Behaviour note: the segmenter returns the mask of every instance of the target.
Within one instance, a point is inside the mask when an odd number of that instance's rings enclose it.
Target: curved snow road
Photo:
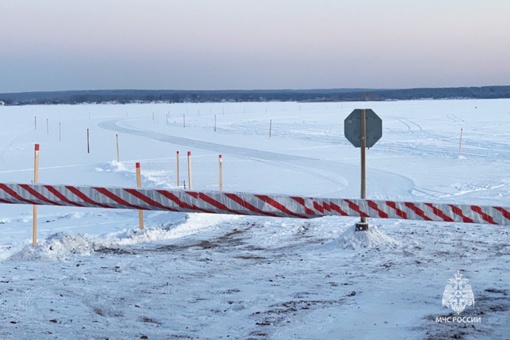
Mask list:
[[[256,160],[279,161],[294,161],[299,160],[316,161],[318,159],[273,152],[253,149],[229,145],[220,144],[164,134],[148,130],[142,130],[131,127],[121,126],[119,123],[123,121],[118,119],[98,123],[98,126],[104,129],[119,132],[135,135],[166,143],[174,144],[221,153],[227,153]]]
[[[99,128],[138,136],[166,143],[184,146],[226,154],[231,154],[236,156],[273,164],[277,166],[289,168],[301,173],[310,174],[331,183],[331,191],[317,194],[322,194],[347,197],[357,197],[359,193],[359,167],[354,165],[341,162],[321,159],[253,149],[230,145],[219,144],[187,138],[174,136],[153,131],[136,128],[122,124],[123,119],[118,119],[98,123]],[[369,181],[370,191],[377,194],[377,198],[386,197],[410,197],[416,188],[413,181],[409,178],[399,174],[378,169],[370,169],[372,181]]]

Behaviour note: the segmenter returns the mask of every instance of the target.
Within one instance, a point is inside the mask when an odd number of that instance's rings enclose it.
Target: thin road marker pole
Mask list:
[[[37,205],[33,205],[33,229],[32,246],[35,248],[37,245],[37,227],[38,211],[38,207]],[[34,184],[38,182],[39,172],[39,144],[35,144],[34,153]]]
[[[222,191],[223,183],[223,167],[222,156],[220,153],[219,158],[219,191]]]
[[[179,151],[176,151],[176,186],[179,187],[180,179],[179,180],[180,174],[180,163],[179,165],[180,159]]]
[[[187,158],[188,164],[187,162],[188,172],[188,185],[190,190],[192,190],[192,174],[191,157],[191,151],[188,151],[187,154]]]
[[[116,135],[116,150],[117,162],[120,162],[120,157],[119,142],[119,138],[117,133]]]
[[[463,132],[463,128],[461,128],[460,131],[459,146],[459,154],[458,152],[459,157],[461,156],[462,144],[462,138]]]
[[[87,130],[87,153],[90,153],[90,135],[88,127]]]
[[[141,188],[141,170],[140,163],[138,162],[136,162],[136,175],[137,187],[140,188]],[[139,210],[139,229],[142,230],[144,229],[144,223],[143,210]]]

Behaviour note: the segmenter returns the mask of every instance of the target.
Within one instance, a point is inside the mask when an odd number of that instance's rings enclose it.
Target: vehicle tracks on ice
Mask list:
[[[400,122],[406,126],[408,131],[412,131],[413,129],[412,125],[413,126],[415,126],[421,133],[423,130],[423,128],[417,123],[411,120],[407,119],[399,119]]]

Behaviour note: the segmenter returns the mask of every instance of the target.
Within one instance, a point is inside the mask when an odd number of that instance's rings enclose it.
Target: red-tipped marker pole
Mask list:
[[[136,168],[136,175],[137,187],[140,188],[141,188],[141,167],[139,162],[136,162],[135,166]],[[142,230],[144,229],[144,225],[143,210],[139,210],[139,229]]]
[[[39,144],[35,144],[34,151],[34,184],[38,182],[39,172],[39,152],[40,146]],[[38,211],[38,207],[37,205],[33,205],[33,235],[32,246],[35,248],[37,245],[37,227]]]

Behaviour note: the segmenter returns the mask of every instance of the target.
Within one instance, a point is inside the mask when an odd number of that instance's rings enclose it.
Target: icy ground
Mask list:
[[[0,205],[0,265],[0,339],[384,339],[510,339],[510,233],[507,226],[472,225],[372,219],[369,234],[354,233],[355,218],[329,217],[307,220],[222,215],[145,212],[145,230],[139,231],[136,211],[39,206],[39,243],[36,249],[31,247],[32,206]],[[510,100],[462,100],[365,103],[256,103],[48,106],[0,107],[5,122],[0,128],[0,182],[30,182],[33,178],[33,144],[41,143],[40,183],[135,186],[134,162],[141,161],[144,187],[176,188],[175,151],[181,151],[180,186],[187,180],[185,153],[192,150],[193,190],[216,190],[218,186],[218,153],[224,158],[224,190],[334,197],[359,197],[359,152],[343,138],[343,120],[356,107],[371,107],[383,120],[383,137],[368,153],[368,197],[375,198],[510,206],[510,150],[508,143]],[[481,318],[479,323],[437,323],[435,318],[458,315],[440,304],[444,288],[458,269],[468,279],[475,296],[475,306],[468,306],[461,316]],[[115,133],[120,137],[120,162],[116,161]],[[463,128],[463,144],[459,155],[459,129]],[[86,128],[90,130],[90,154],[86,145]]]

